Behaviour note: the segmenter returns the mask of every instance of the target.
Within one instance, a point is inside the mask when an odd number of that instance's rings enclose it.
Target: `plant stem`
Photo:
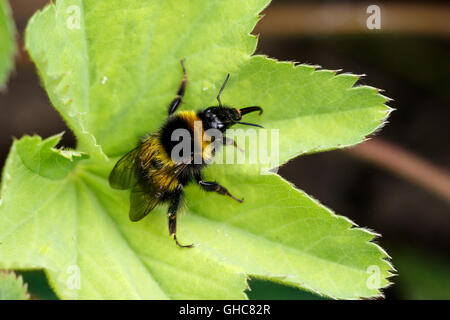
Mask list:
[[[398,146],[378,138],[367,141],[344,152],[356,157],[367,161],[390,171],[434,193],[449,203],[450,203],[450,175],[447,171],[432,164],[428,161]]]

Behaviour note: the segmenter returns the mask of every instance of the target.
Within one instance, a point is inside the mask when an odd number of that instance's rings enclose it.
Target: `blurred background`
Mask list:
[[[280,174],[339,214],[347,216],[360,226],[369,227],[384,235],[376,240],[393,258],[393,263],[399,275],[390,279],[395,284],[383,291],[387,299],[450,299],[450,132],[448,122],[450,118],[450,6],[447,1],[327,1],[273,0],[254,32],[260,35],[258,52],[282,60],[289,60],[316,65],[329,69],[366,75],[358,83],[385,89],[383,94],[395,100],[388,104],[397,110],[391,114],[388,124],[369,141],[354,148],[299,157],[280,169]],[[17,40],[20,48],[15,60],[16,66],[5,91],[0,93],[0,166],[2,168],[13,138],[35,133],[45,137],[66,130],[62,144],[73,147],[75,143],[73,135],[50,104],[27,54],[23,49],[23,34],[28,20],[36,10],[43,7],[48,0],[10,0],[17,31]],[[296,289],[251,279],[249,297],[253,299],[315,299],[320,297]],[[22,272],[33,299],[57,299],[48,285],[43,271]],[[368,29],[366,22],[371,14],[366,12],[369,5],[378,5],[381,11],[381,29]]]

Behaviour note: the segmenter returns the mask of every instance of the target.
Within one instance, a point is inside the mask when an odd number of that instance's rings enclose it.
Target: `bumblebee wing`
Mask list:
[[[138,167],[140,162],[139,159],[139,153],[140,147],[137,147],[122,157],[116,164],[110,174],[109,179],[109,183],[112,188],[123,190],[132,188],[136,184],[137,180],[136,176]]]
[[[131,191],[130,196],[130,206],[129,217],[131,221],[136,221],[140,220],[146,216],[151,210],[153,210],[160,201],[163,195],[157,196],[158,194],[154,189],[152,193],[150,190],[144,190],[141,186],[136,185]]]
[[[144,185],[135,185],[132,190],[130,196],[130,206],[129,217],[131,221],[138,221],[145,217],[149,213],[161,202],[170,186],[174,181],[183,171],[188,166],[185,164],[181,164],[176,166],[161,170],[159,173],[163,172],[167,175],[172,177],[170,181],[167,185],[163,186],[156,185],[151,179]]]

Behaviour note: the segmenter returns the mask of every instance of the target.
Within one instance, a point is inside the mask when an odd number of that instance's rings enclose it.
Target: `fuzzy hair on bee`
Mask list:
[[[182,111],[175,113],[182,102],[185,93],[187,81],[186,71],[183,60],[181,60],[183,77],[175,97],[169,105],[167,119],[159,131],[150,134],[140,142],[138,146],[123,156],[115,165],[109,176],[109,183],[112,188],[123,190],[130,189],[130,205],[129,216],[131,221],[139,221],[152,211],[156,206],[164,203],[168,204],[168,218],[169,234],[180,248],[188,248],[194,245],[181,245],[176,236],[176,220],[184,195],[183,188],[190,183],[196,183],[205,191],[218,193],[239,202],[244,200],[235,197],[224,187],[216,182],[203,180],[202,169],[214,158],[214,150],[217,145],[230,145],[238,148],[235,141],[222,135],[220,141],[205,138],[208,134],[208,130],[213,129],[223,133],[233,125],[238,124],[262,127],[256,124],[241,122],[242,117],[246,114],[257,111],[261,115],[263,110],[258,105],[239,109],[222,105],[220,96],[224,89],[229,78],[228,74],[217,96],[218,105],[209,107],[199,111]],[[174,159],[173,154],[180,141],[173,141],[173,134],[178,130],[183,130],[189,134],[189,142],[192,147],[190,154],[183,154],[181,158]],[[193,161],[198,157],[201,161]]]

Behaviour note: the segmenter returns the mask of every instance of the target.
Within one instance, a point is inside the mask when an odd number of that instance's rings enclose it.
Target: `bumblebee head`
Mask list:
[[[239,109],[231,107],[221,106],[212,106],[199,113],[199,117],[202,119],[205,129],[217,129],[223,132],[230,127],[235,124],[240,124],[254,126],[262,128],[262,126],[255,124],[243,122],[240,121],[243,115],[256,111],[261,115],[263,111],[261,107],[255,106]]]

